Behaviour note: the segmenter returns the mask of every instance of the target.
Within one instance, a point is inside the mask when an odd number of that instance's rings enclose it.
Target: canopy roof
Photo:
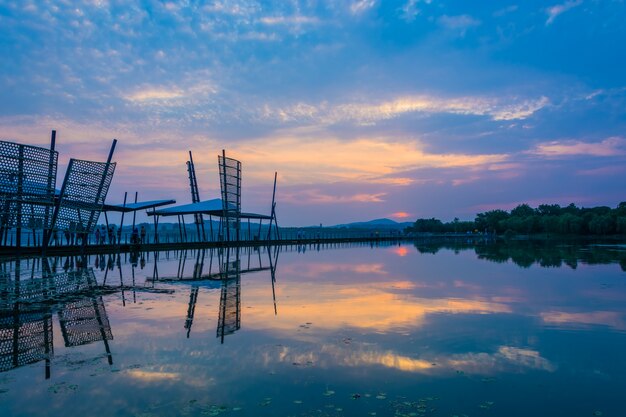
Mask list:
[[[202,202],[188,204],[157,210],[153,212],[148,212],[148,215],[167,216],[189,215],[196,214],[203,214],[221,217],[223,214],[222,199],[210,199],[212,200],[200,201]],[[270,220],[271,216],[253,213],[241,213],[239,218],[256,219],[263,219]]]
[[[168,205],[177,203],[172,199],[167,200],[154,200],[134,203],[118,204],[105,204],[103,207],[103,211],[112,212],[124,212],[124,213],[136,211]]]

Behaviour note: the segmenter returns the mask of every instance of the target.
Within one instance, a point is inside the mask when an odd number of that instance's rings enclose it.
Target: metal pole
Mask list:
[[[52,187],[53,182],[54,166],[54,158],[56,139],[56,130],[52,130],[51,135],[50,153],[48,174],[47,189],[48,192],[51,192],[51,198],[53,207],[54,207],[55,191],[53,185]],[[50,207],[46,206],[45,210],[44,219],[44,225],[43,240],[42,244],[44,253],[48,245],[48,236],[52,233],[52,229],[48,229],[48,223],[50,212]],[[54,183],[56,183],[56,178],[54,178]]]
[[[60,209],[62,200],[64,195],[67,184],[68,179],[72,169],[74,163],[74,159],[70,159],[64,178],[60,192],[59,197],[55,203],[55,207],[52,218],[51,223],[51,230],[55,230],[56,223]],[[50,239],[51,236],[48,236],[48,244]]]
[[[158,217],[155,212],[155,207],[153,207],[153,213],[154,231],[154,242],[152,243],[157,243],[158,241]]]
[[[275,204],[276,185],[277,181],[277,172],[275,172],[274,182],[273,187],[273,192],[271,210],[271,215],[269,227],[268,232],[268,240],[272,239],[271,238],[272,222],[274,218]]]
[[[16,196],[17,200],[16,225],[16,247],[20,248],[21,244],[21,240],[22,206],[23,192],[24,158],[24,146],[19,144],[18,159],[18,173],[17,192]]]
[[[99,185],[94,204],[98,204],[99,199],[101,198],[102,190],[104,188],[104,184],[111,162],[115,148],[117,143],[117,139],[113,139],[109,154],[106,162],[104,172],[101,180]],[[90,214],[89,220],[87,224],[85,225],[85,229],[88,229],[88,226],[91,225],[95,211],[92,210]]]
[[[122,232],[124,219],[126,205],[127,197],[127,192],[125,192],[123,205],[123,209],[121,217],[120,227],[118,231],[118,238],[117,240],[119,246],[121,243]]]
[[[133,232],[135,228],[136,216],[136,206],[134,211],[133,209],[133,219],[132,228],[131,232]],[[134,202],[136,205],[138,197],[138,193],[136,190]]]

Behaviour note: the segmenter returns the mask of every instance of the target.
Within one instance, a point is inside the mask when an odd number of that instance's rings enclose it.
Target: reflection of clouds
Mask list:
[[[205,388],[216,384],[215,379],[207,376],[198,374],[194,369],[186,364],[171,363],[168,367],[174,370],[167,371],[158,369],[154,370],[131,369],[124,372],[129,377],[139,382],[148,384],[167,383],[183,384],[188,386]]]
[[[361,352],[349,353],[343,357],[343,365],[358,367],[365,365],[381,365],[385,367],[407,372],[430,373],[436,366],[432,362],[425,360],[412,358],[400,355],[390,351],[384,352],[368,351],[370,352]]]
[[[553,371],[557,368],[546,359],[540,356],[539,352],[528,349],[524,349],[508,346],[501,346],[498,351],[499,354],[511,362],[521,366],[536,369],[542,369],[548,371]]]
[[[478,299],[473,300],[445,298],[435,299],[418,298],[405,293],[397,294],[398,289],[409,289],[412,283],[405,281],[390,281],[363,284],[356,286],[346,286],[322,283],[302,284],[293,287],[283,285],[279,295],[279,315],[275,317],[272,309],[260,309],[255,311],[255,315],[246,318],[246,322],[251,328],[283,333],[290,337],[300,337],[310,332],[335,330],[349,327],[384,332],[409,328],[413,329],[424,325],[427,315],[439,313],[448,314],[473,314],[510,313],[510,308],[506,305]],[[257,305],[264,303],[255,299],[267,297],[266,291],[257,292],[255,288],[246,288],[245,293],[248,300],[253,299],[252,304]],[[299,332],[294,336],[293,330],[301,324],[312,321],[313,327],[305,333]]]
[[[496,353],[472,353],[456,354],[448,356],[436,356],[428,358],[416,358],[400,355],[392,351],[365,351],[345,352],[340,359],[344,365],[352,366],[375,365],[380,365],[406,372],[423,373],[439,373],[452,370],[459,370],[470,373],[485,374],[502,371],[513,367],[521,369],[532,369],[543,370],[552,372],[557,368],[549,361],[541,356],[537,351],[508,346],[501,346]]]
[[[382,263],[300,263],[296,264],[290,264],[281,268],[281,273],[290,275],[297,273],[299,276],[309,278],[315,278],[325,274],[334,273],[348,273],[365,274],[386,275],[387,273]]]
[[[136,370],[130,370],[125,373],[130,376],[130,377],[144,382],[152,382],[173,381],[177,381],[181,379],[181,374],[173,372],[153,371],[148,371],[140,370],[134,369]]]
[[[603,325],[615,328],[621,330],[626,330],[626,325],[621,314],[617,312],[607,311],[598,311],[578,313],[571,313],[559,311],[550,311],[541,313],[540,316],[544,322],[552,324],[569,325]]]
[[[556,366],[547,359],[542,357],[538,351],[511,346],[501,346],[494,353],[480,352],[471,352],[459,354],[412,357],[390,350],[379,350],[368,345],[360,345],[356,343],[344,346],[325,344],[312,351],[300,351],[283,346],[278,352],[267,352],[263,357],[264,364],[268,365],[274,362],[289,363],[300,365],[312,364],[324,368],[332,368],[336,366],[354,367],[379,366],[405,372],[433,375],[447,373],[454,371],[461,371],[472,374],[491,374],[499,372],[522,372],[526,370],[540,370],[554,373]]]
[[[490,373],[502,371],[506,369],[515,368],[519,370],[528,369],[542,370],[552,372],[556,370],[556,366],[546,359],[542,357],[538,351],[508,346],[500,346],[497,352],[491,354],[487,353],[470,353],[455,355],[442,361],[439,359],[437,363],[442,362],[442,365],[461,370],[470,373]]]

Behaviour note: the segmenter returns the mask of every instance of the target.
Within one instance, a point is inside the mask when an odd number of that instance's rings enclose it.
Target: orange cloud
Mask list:
[[[426,168],[476,168],[504,162],[510,157],[506,154],[439,154],[426,152],[418,140],[410,140],[403,142],[386,138],[371,138],[346,141],[327,137],[321,138],[306,132],[296,136],[272,137],[239,144],[230,149],[234,157],[240,157],[253,172],[252,176],[267,178],[276,168],[282,173],[281,177],[282,181],[293,184],[341,181],[367,181],[384,182],[381,178],[411,169]],[[412,180],[403,178],[395,181],[399,185],[409,185]]]

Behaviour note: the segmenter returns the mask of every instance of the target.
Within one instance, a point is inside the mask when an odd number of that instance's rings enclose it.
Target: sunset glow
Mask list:
[[[72,2],[0,2],[1,51],[7,62],[0,68],[0,139],[46,146],[52,129],[56,129],[61,169],[70,158],[104,159],[111,139],[120,140],[114,159],[119,162],[108,201],[121,202],[124,192],[139,191],[141,199],[173,198],[182,203],[190,202],[185,163],[189,149],[193,151],[201,197],[216,198],[219,188],[215,156],[224,149],[243,162],[243,202],[246,211],[267,212],[274,171],[279,172],[277,209],[283,225],[337,224],[383,218],[410,220],[421,217],[473,219],[479,206],[505,208],[520,202],[531,202],[614,206],[624,199],[626,152],[626,35],[624,2],[571,1],[501,5],[484,2],[444,2],[423,0],[284,2],[250,0],[183,2],[116,2],[83,0]]]

